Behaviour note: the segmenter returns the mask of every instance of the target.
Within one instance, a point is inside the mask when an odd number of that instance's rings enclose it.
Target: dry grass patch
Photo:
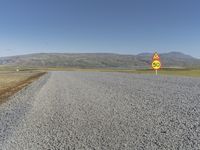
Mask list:
[[[37,79],[44,74],[46,73],[42,72],[27,72],[29,71],[23,72],[19,72],[5,71],[1,71],[0,74],[0,104],[6,101],[8,97],[12,95],[23,88],[24,87],[31,83],[35,80]]]

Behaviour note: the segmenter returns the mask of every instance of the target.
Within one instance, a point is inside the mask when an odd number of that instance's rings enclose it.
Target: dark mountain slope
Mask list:
[[[38,53],[36,54],[32,54],[17,56],[8,57],[4,57],[0,58],[0,64],[3,65],[21,66],[42,67],[70,67],[93,68],[147,68],[150,66],[151,62],[151,58],[153,54],[149,53],[143,53],[136,55],[124,55],[108,53],[81,53],[77,54],[63,53]],[[160,55],[164,67],[200,67],[200,60],[184,54],[177,52],[172,52],[168,53],[164,53]]]

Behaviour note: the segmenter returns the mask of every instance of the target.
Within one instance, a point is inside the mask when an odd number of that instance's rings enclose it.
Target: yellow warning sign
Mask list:
[[[155,60],[159,60],[160,58],[158,54],[159,53],[154,53],[153,58],[151,59]]]
[[[155,70],[157,70],[161,68],[161,62],[158,60],[153,60],[152,63],[152,68]]]

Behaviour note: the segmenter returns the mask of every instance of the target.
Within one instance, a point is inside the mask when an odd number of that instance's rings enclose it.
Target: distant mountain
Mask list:
[[[162,65],[164,67],[184,67],[188,68],[187,67],[191,68],[191,67],[195,68],[196,67],[200,67],[200,59],[195,58],[189,55],[184,54],[179,52],[171,52],[167,53],[164,53],[160,54]],[[149,65],[151,62],[151,61],[153,53],[142,53],[137,55],[137,58],[143,61],[146,61]]]
[[[39,53],[35,54],[32,54],[16,56],[8,57],[1,57],[0,60],[0,65],[24,66],[35,67],[69,67],[90,68],[149,68],[149,67],[151,63],[152,53],[143,53],[136,55],[124,55],[108,53],[77,53],[79,54],[71,53]],[[165,67],[200,67],[200,59],[195,58],[191,56],[178,52],[169,52],[171,53],[166,53],[160,54],[161,60],[164,68]]]

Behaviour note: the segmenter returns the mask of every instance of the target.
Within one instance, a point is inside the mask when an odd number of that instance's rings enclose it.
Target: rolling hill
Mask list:
[[[6,57],[1,57],[0,60],[0,65],[18,66],[39,67],[67,67],[90,68],[149,68],[151,61],[152,53],[143,53],[136,55],[124,55],[108,53],[35,53],[37,54],[32,54],[16,56]],[[169,52],[171,53],[166,53],[160,54],[163,67],[200,67],[200,59],[195,58],[191,56],[178,52]]]

